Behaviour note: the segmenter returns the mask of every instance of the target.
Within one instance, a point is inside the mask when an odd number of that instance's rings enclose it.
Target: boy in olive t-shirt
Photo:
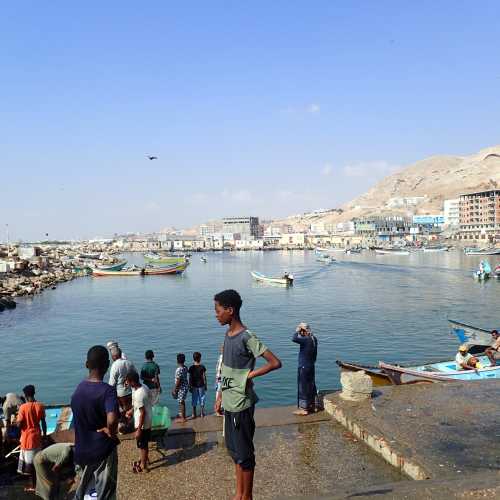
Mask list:
[[[242,303],[240,295],[234,290],[226,290],[214,296],[216,317],[220,324],[230,326],[225,334],[221,375],[221,393],[218,393],[215,408],[217,414],[223,406],[224,410],[224,433],[226,446],[235,463],[236,485],[236,498],[244,500],[250,500],[252,496],[255,461],[253,439],[255,430],[254,411],[258,399],[253,387],[253,379],[281,367],[281,362],[259,339],[242,324],[239,313]],[[266,364],[255,370],[256,358],[260,356],[265,359]]]

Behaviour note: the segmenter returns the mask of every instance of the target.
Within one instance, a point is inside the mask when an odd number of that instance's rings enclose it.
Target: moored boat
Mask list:
[[[342,371],[348,371],[353,372],[362,371],[366,373],[372,380],[374,386],[381,386],[394,385],[391,379],[381,368],[377,367],[360,364],[359,363],[345,362],[340,360],[336,360],[336,364],[339,366]]]
[[[151,253],[145,253],[143,256],[146,261],[155,264],[174,264],[186,262],[188,260],[187,256],[183,255],[166,255],[158,254],[150,252]]]
[[[335,259],[329,255],[323,254],[324,255],[320,255],[315,259],[319,262],[330,264],[336,261],[335,260]]]
[[[491,334],[491,330],[484,329],[479,327],[448,319],[452,331],[457,337],[461,344],[466,344],[470,346],[469,351],[472,355],[479,351],[484,351],[485,348],[491,346],[493,342]]]
[[[496,379],[500,379],[500,365],[496,366],[490,366],[489,358],[485,356],[476,356],[482,367],[477,369],[467,370],[459,369],[455,360],[450,360],[436,363],[432,363],[410,367],[406,367],[380,362],[379,366],[391,379],[395,385],[399,385],[403,383],[420,381],[441,382],[464,381],[471,381],[487,379],[491,378]]]
[[[251,271],[251,274],[254,279],[258,281],[288,286],[292,285],[294,280],[293,275],[286,273],[281,277],[270,277],[256,271]]]
[[[427,247],[423,247],[423,252],[426,253],[444,252],[449,250],[448,246],[425,246]]]
[[[104,264],[95,266],[95,268],[99,270],[112,271],[119,271],[123,269],[127,263],[127,261],[126,260],[122,260],[117,262],[108,264]]]
[[[500,255],[500,248],[465,248],[464,251],[465,255],[474,256]]]
[[[146,276],[159,275],[182,274],[189,264],[190,263],[186,262],[161,267],[157,266],[148,266],[141,268],[135,266],[117,271],[112,271],[96,269],[93,269],[92,274],[97,277],[116,276],[120,276],[124,277],[129,276]]]
[[[376,249],[375,250],[376,254],[381,255],[393,255],[406,256],[410,255],[410,251],[398,248],[378,248]]]

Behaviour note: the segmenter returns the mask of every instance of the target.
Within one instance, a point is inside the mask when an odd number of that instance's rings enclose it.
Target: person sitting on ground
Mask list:
[[[186,417],[185,400],[189,390],[188,375],[188,370],[185,365],[185,356],[182,352],[177,355],[177,366],[175,374],[175,385],[172,391],[172,396],[177,400],[179,409],[176,420],[180,422],[186,422]]]
[[[491,334],[492,336],[492,346],[486,349],[485,352],[490,361],[491,367],[496,366],[496,362],[500,359],[500,335],[497,330],[492,330]]]
[[[474,357],[468,352],[469,348],[467,344],[462,344],[459,348],[458,352],[455,359],[457,367],[457,370],[473,370],[477,369],[478,360]]]
[[[98,500],[115,500],[116,492],[118,465],[118,457],[116,447],[119,442],[117,436],[119,408],[116,389],[103,381],[110,364],[108,352],[104,346],[97,345],[92,347],[87,354],[86,366],[89,371],[88,378],[81,382],[76,389],[71,399],[75,437],[74,461],[80,467],[79,472],[80,479],[74,500],[83,500],[90,484],[94,481]]]
[[[35,469],[33,464],[35,456],[42,449],[42,433],[44,439],[47,434],[47,427],[45,419],[45,406],[35,400],[35,387],[32,385],[28,385],[23,388],[23,392],[27,401],[20,406],[17,418],[17,423],[21,431],[20,452],[18,467],[18,473],[25,475],[29,475],[31,479],[31,487],[25,488],[25,491],[34,492],[36,483]],[[41,426],[42,432],[40,431]]]
[[[152,413],[152,408],[150,392],[147,386],[140,384],[138,372],[132,371],[127,375],[126,382],[132,389],[132,397],[133,407],[129,412],[133,414],[135,430],[135,435],[137,447],[140,451],[140,460],[133,462],[133,472],[149,472],[149,443],[151,439]]]
[[[130,360],[122,358],[122,350],[118,347],[112,347],[110,351],[113,362],[111,366],[109,380],[110,385],[116,388],[117,395],[121,413],[121,419],[119,427],[120,432],[125,432],[129,426],[129,421],[125,416],[126,412],[132,407],[132,392],[130,388],[125,385],[125,380],[128,373],[132,371],[136,371],[134,366]]]
[[[205,417],[205,403],[207,387],[206,369],[205,366],[201,364],[201,353],[197,352],[193,353],[194,364],[189,369],[189,385],[192,396],[192,418],[196,418],[196,408],[199,404],[200,408],[201,417]]]
[[[45,500],[53,500],[65,497],[72,482],[71,480],[75,475],[75,470],[73,458],[73,454],[74,446],[69,443],[56,443],[46,448],[37,454],[34,460],[34,464],[36,472],[36,495]],[[64,484],[67,480],[66,489]]]
[[[146,361],[143,365],[141,369],[141,378],[144,384],[149,390],[151,401],[153,406],[158,404],[161,392],[160,373],[160,368],[154,360],[154,352],[151,350],[147,350],[145,353],[145,357]]]

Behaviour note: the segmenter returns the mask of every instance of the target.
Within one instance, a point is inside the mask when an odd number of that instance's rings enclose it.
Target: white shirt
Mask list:
[[[143,426],[142,428],[146,430],[151,428],[152,422],[152,407],[150,395],[149,390],[146,386],[142,385],[137,389],[133,389],[132,394],[132,401],[134,412],[134,424],[137,429],[139,424],[140,418],[140,409],[143,407],[145,412]]]
[[[462,364],[463,365],[468,363],[468,362],[472,357],[473,356],[469,353],[465,353],[467,354],[463,355],[459,352],[458,352],[455,359],[457,366],[457,370],[462,370],[463,368]]]
[[[135,370],[134,365],[128,360],[118,359],[113,362],[110,372],[109,384],[116,387],[118,397],[122,397],[127,396],[131,394],[131,389],[125,386],[125,381],[127,374],[131,371]]]

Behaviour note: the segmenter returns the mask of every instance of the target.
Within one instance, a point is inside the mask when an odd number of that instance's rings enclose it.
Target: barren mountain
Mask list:
[[[460,194],[488,189],[500,189],[500,145],[484,149],[476,154],[462,157],[454,156],[435,156],[417,162],[385,178],[367,192],[341,207],[345,211],[341,214],[328,214],[320,219],[324,222],[332,222],[347,221],[360,216],[380,214],[384,215],[395,214],[407,215],[416,214],[434,214],[443,212],[443,200],[457,198]]]

